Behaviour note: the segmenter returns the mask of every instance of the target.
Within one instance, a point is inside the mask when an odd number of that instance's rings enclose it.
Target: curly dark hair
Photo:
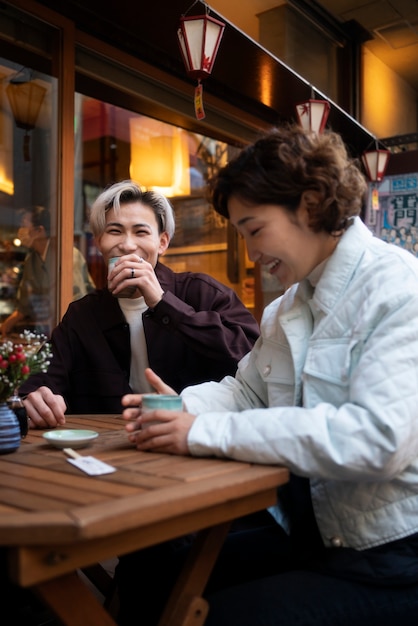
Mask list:
[[[309,225],[313,231],[340,234],[348,227],[349,218],[359,215],[365,198],[367,184],[360,170],[358,161],[349,157],[347,150],[339,134],[327,130],[318,135],[304,130],[298,125],[289,124],[269,131],[254,143],[244,148],[239,155],[218,171],[216,176],[209,181],[209,192],[212,203],[216,211],[223,216],[229,218],[228,201],[232,195],[249,205],[261,205],[272,204],[282,206],[292,213],[296,211],[300,204],[303,192],[310,190],[319,191],[320,203],[308,207],[310,218]]]

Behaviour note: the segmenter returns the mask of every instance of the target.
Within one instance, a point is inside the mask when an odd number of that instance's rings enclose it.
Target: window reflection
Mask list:
[[[106,269],[90,235],[86,232],[89,210],[97,195],[108,185],[119,180],[133,178],[145,188],[158,190],[170,198],[176,214],[176,233],[165,256],[160,259],[175,271],[200,271],[208,273],[234,289],[250,309],[254,304],[254,285],[252,264],[245,257],[241,241],[235,240],[236,250],[230,250],[237,264],[237,274],[228,270],[228,223],[211,208],[206,196],[206,184],[209,178],[236,153],[237,149],[225,143],[98,100],[76,94],[76,191],[75,232],[85,239],[86,253],[91,273],[98,287],[106,286]]]
[[[56,321],[56,299],[53,294],[57,290],[56,271],[57,248],[56,233],[57,213],[56,190],[56,136],[53,111],[56,111],[56,79],[31,67],[17,63],[6,58],[0,58],[0,285],[1,293],[0,316],[2,336],[12,336],[27,328],[48,333]],[[35,206],[44,207],[48,214],[48,224],[44,231],[44,238],[49,244],[41,247],[38,226],[26,223]]]

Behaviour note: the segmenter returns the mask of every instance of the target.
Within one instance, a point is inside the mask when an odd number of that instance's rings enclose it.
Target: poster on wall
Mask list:
[[[366,223],[372,232],[383,240],[400,246],[418,257],[418,173],[410,173],[401,175],[387,176],[378,186],[378,209],[373,209],[372,194],[373,186],[369,185],[368,203],[366,213]]]

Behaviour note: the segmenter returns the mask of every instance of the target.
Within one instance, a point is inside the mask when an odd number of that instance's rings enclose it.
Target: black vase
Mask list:
[[[27,435],[28,429],[28,418],[27,413],[22,400],[16,393],[11,397],[7,401],[8,407],[12,409],[16,416],[18,420],[20,429],[21,438],[23,438]]]

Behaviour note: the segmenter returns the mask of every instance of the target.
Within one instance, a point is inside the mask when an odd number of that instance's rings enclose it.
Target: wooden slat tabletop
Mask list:
[[[254,465],[225,460],[183,457],[137,451],[128,440],[121,416],[69,416],[65,428],[80,428],[96,430],[100,436],[87,447],[77,452],[83,455],[91,455],[118,468],[115,473],[92,477],[70,464],[66,455],[46,442],[42,437],[43,431],[31,430],[17,452],[0,456],[0,544],[41,543],[45,541],[44,528],[45,519],[51,516],[51,525],[58,519],[68,522],[55,528],[54,536],[56,541],[73,541],[75,537],[84,538],[96,533],[105,535],[116,523],[126,529],[137,527],[156,519],[183,513],[200,506],[205,507],[219,500],[219,491],[232,502],[234,498],[281,482],[284,469],[275,467]],[[167,501],[172,501],[172,507],[167,507]]]
[[[99,435],[89,446],[78,451],[81,455],[93,456],[117,468],[116,472],[100,476],[89,476],[68,462],[68,458],[61,450],[54,448],[42,437],[43,431],[31,430],[16,452],[0,456],[0,544],[14,549],[19,563],[16,579],[21,584],[31,584],[38,579],[55,576],[112,556],[220,523],[273,504],[277,487],[288,480],[288,470],[279,467],[255,465],[220,459],[184,457],[138,451],[129,443],[122,416],[68,416],[65,428],[95,429]],[[45,561],[59,559],[65,551],[65,557],[54,573],[46,570]]]

